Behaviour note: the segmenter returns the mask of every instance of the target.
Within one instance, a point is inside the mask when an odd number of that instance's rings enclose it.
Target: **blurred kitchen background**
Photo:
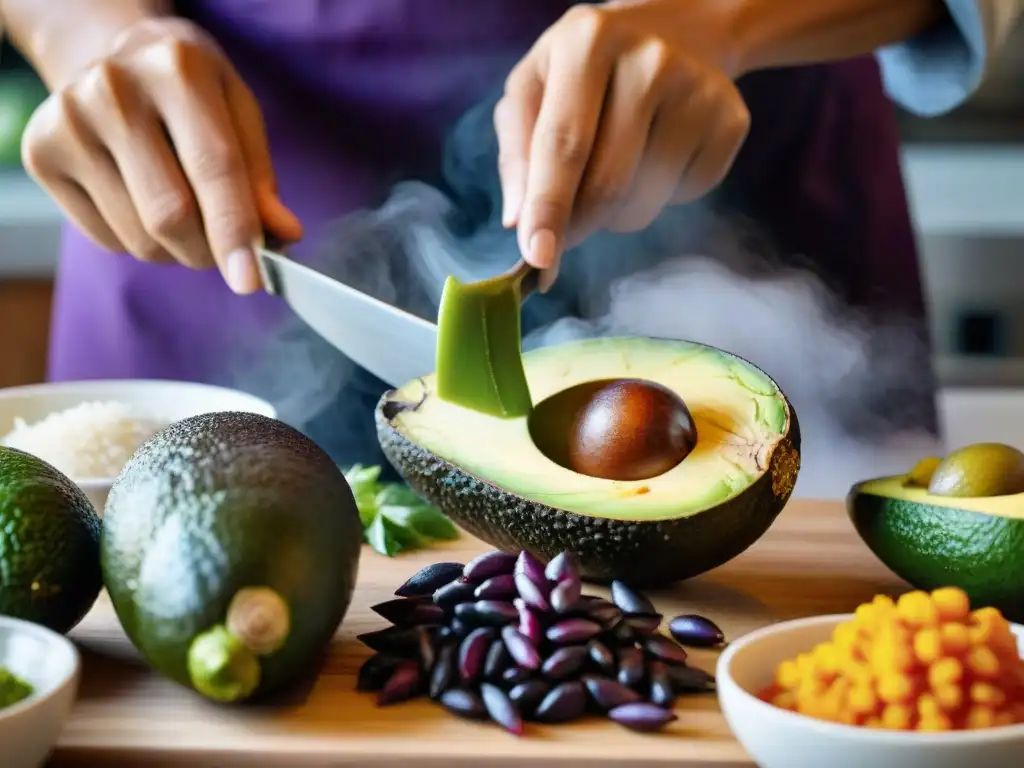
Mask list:
[[[1024,26],[1009,40],[986,85],[971,101],[946,117],[926,121],[902,114],[904,166],[912,212],[916,222],[931,307],[936,354],[935,365],[943,388],[940,400],[948,442],[955,445],[982,440],[1000,440],[1024,447]],[[44,374],[51,287],[60,234],[60,213],[20,167],[19,139],[27,118],[46,92],[15,51],[4,45],[0,51],[0,361],[0,387],[39,382]]]

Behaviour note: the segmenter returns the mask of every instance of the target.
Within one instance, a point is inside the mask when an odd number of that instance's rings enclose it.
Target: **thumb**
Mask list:
[[[252,92],[236,73],[232,72],[227,76],[226,98],[251,181],[258,213],[265,228],[280,239],[289,242],[300,240],[304,231],[300,219],[278,198],[276,178],[270,155],[269,146],[261,110]]]

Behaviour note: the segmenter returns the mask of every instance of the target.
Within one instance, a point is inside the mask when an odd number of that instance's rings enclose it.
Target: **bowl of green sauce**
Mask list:
[[[39,625],[0,615],[0,764],[5,768],[37,768],[43,765],[54,749],[70,713],[77,694],[79,680],[80,656],[74,644],[65,637]]]

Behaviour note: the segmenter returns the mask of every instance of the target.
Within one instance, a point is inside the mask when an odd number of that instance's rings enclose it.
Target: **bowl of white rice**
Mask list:
[[[156,432],[175,421],[204,413],[227,411],[249,412],[276,418],[275,407],[266,401],[241,391],[197,383],[154,380],[96,380],[0,388],[0,444],[33,454],[54,466],[73,480],[90,498],[98,513],[102,514],[110,487],[123,466],[137,449]]]

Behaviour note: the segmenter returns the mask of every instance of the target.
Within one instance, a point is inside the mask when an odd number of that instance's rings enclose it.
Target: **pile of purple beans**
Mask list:
[[[659,631],[663,619],[648,598],[618,581],[611,583],[611,600],[581,594],[581,581],[571,558],[564,552],[545,565],[527,551],[516,555],[492,550],[466,564],[443,562],[421,569],[395,592],[396,598],[372,607],[393,626],[358,636],[375,653],[359,670],[358,690],[376,692],[379,707],[426,695],[454,714],[472,720],[491,720],[513,734],[523,734],[525,721],[555,723],[571,721],[589,714],[603,714],[616,723],[637,731],[656,731],[678,718],[672,711],[677,695],[715,691],[713,676],[688,665],[685,646],[709,648],[724,645],[724,635],[714,623],[697,615],[678,616],[669,623],[670,638]]]

